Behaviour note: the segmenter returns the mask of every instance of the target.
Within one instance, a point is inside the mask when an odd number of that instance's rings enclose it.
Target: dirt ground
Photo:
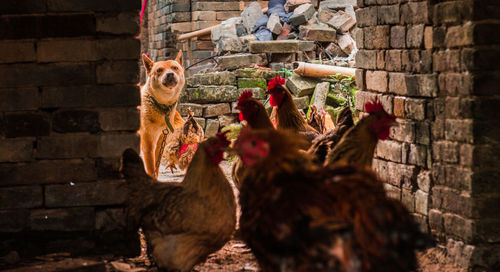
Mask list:
[[[142,242],[142,254],[134,258],[126,258],[109,255],[73,258],[67,253],[59,253],[41,256],[27,260],[20,260],[17,252],[12,252],[5,256],[0,257],[0,271],[19,272],[39,271],[54,272],[58,271],[75,272],[137,272],[141,271],[152,272],[158,271],[148,258],[146,254],[146,247],[144,239]],[[196,266],[193,270],[197,272],[226,271],[236,272],[251,271],[259,271],[258,265],[253,255],[244,242],[236,239],[230,241],[220,250],[210,255],[205,262]],[[447,259],[441,251],[437,249],[428,249],[430,250],[418,254],[420,268],[417,272],[432,272],[436,271],[457,272],[463,271],[463,269],[459,269],[448,263]],[[163,169],[160,175],[160,181],[181,181],[183,176],[182,172],[169,173]],[[224,172],[230,180],[231,166],[231,162],[223,161],[221,165]],[[236,195],[238,190],[234,189]]]

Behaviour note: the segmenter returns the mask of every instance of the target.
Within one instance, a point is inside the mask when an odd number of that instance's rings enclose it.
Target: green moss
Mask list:
[[[266,79],[262,78],[239,78],[238,81],[238,88],[259,88],[266,89],[267,87],[267,83]]]

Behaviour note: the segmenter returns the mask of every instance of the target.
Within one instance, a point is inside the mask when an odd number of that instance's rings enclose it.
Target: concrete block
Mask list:
[[[311,95],[316,87],[316,84],[320,82],[319,81],[318,79],[302,77],[296,74],[294,74],[286,80],[286,85],[291,92],[296,95],[300,97],[302,96]]]

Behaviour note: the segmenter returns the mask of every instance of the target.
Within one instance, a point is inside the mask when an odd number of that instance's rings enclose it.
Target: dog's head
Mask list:
[[[177,100],[185,82],[182,51],[179,52],[175,60],[160,61],[155,63],[149,57],[144,54],[142,56],[143,63],[147,73],[150,86],[151,95],[152,95],[161,103],[168,103],[173,100]]]

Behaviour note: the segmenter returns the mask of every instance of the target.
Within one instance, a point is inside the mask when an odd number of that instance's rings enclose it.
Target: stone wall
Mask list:
[[[390,139],[378,145],[373,166],[387,182],[386,187],[390,195],[403,201],[425,231],[430,231],[438,240],[450,259],[460,267],[482,271],[492,271],[500,268],[499,205],[500,201],[499,156],[499,138],[494,119],[499,115],[499,97],[494,84],[499,78],[498,62],[500,57],[499,39],[494,30],[499,28],[498,16],[500,9],[499,1],[452,1],[358,0],[358,4],[361,8],[356,12],[359,30],[356,34],[357,45],[360,49],[356,58],[358,87],[357,102],[358,107],[369,99],[380,98],[386,109],[398,118]]]
[[[125,196],[118,173],[119,158],[126,147],[138,148],[139,139],[135,131],[140,127],[137,107],[140,102],[137,80],[140,43],[137,39],[140,2],[136,0],[104,1],[98,0],[78,1],[56,0],[17,1],[4,1],[0,6],[0,148],[0,257],[15,249],[22,256],[59,251],[79,253],[89,252],[96,253],[100,250],[132,254],[138,254],[137,234],[126,230],[125,214],[121,205]]]

